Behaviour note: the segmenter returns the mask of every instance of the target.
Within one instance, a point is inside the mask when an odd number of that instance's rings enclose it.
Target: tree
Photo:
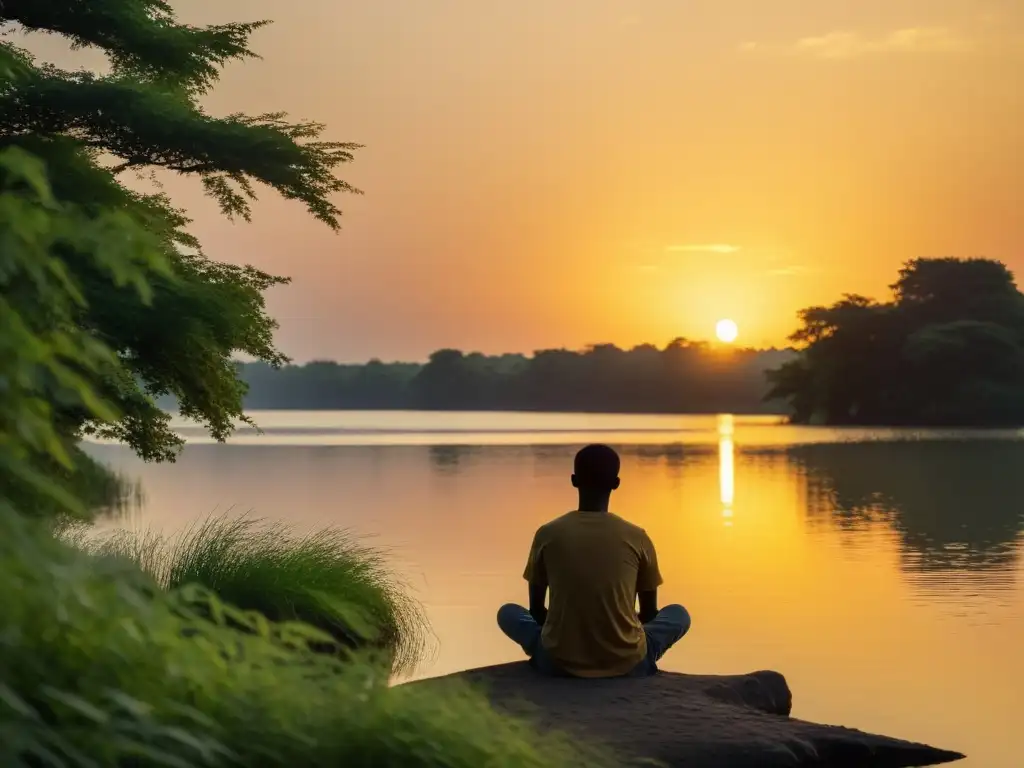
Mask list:
[[[459,403],[472,402],[480,384],[479,371],[473,367],[472,363],[461,351],[452,349],[442,349],[431,354],[428,362],[419,372],[413,382],[419,406],[430,409],[445,409]]]
[[[890,368],[893,320],[889,308],[860,295],[846,295],[830,307],[810,307],[800,313],[801,327],[791,335],[791,340],[805,350],[800,359],[790,362],[783,372],[772,375],[773,388],[768,392],[771,397],[799,400],[799,407],[794,401],[794,410],[829,423],[856,423],[863,413],[878,410],[879,404],[872,402],[880,392],[878,379]],[[802,389],[809,386],[808,391],[795,392],[793,386]]]
[[[0,25],[62,35],[77,46],[103,49],[112,65],[109,75],[37,64],[28,52],[0,42],[6,72],[0,85],[0,150],[22,149],[44,161],[54,204],[93,224],[116,220],[155,255],[143,281],[95,250],[101,234],[88,241],[67,237],[51,241],[49,256],[78,299],[71,320],[83,336],[115,351],[118,365],[81,373],[109,405],[111,418],[96,418],[95,412],[72,403],[61,405],[58,422],[66,436],[97,435],[125,440],[145,459],[172,460],[181,444],[154,399],[172,395],[185,416],[205,424],[216,438],[224,440],[237,422],[246,420],[242,407],[244,388],[231,357],[241,351],[275,367],[286,359],[273,345],[274,322],[265,313],[263,293],[286,280],[251,268],[217,263],[207,258],[188,230],[189,218],[163,194],[140,194],[119,181],[125,174],[158,171],[196,176],[227,216],[248,219],[258,184],[305,205],[314,217],[336,230],[340,214],[333,195],[355,190],[335,175],[338,167],[352,159],[356,144],[321,140],[323,125],[288,121],[284,114],[210,116],[198,104],[216,82],[220,68],[230,61],[253,57],[247,38],[266,21],[196,28],[177,21],[168,3],[158,0],[5,0],[0,3]]]
[[[67,248],[115,283],[137,292],[143,302],[150,295],[145,275],[162,273],[168,268],[158,240],[119,211],[90,215],[58,201],[52,194],[42,163],[19,149],[0,150],[0,515],[16,511],[49,517],[68,513],[82,515],[111,493],[109,478],[83,461],[60,414],[73,412],[99,423],[118,418],[92,384],[120,374],[118,354],[75,322],[85,299],[58,253]],[[74,493],[68,485],[77,469]]]
[[[903,351],[912,381],[916,382],[915,396],[918,409],[929,422],[948,423],[1024,423],[1024,399],[1020,390],[1024,383],[1024,351],[1014,330],[994,323],[971,320],[960,320],[947,323],[937,323],[925,326],[908,337]]]
[[[801,326],[790,338],[801,349],[800,356],[769,373],[770,397],[788,399],[795,421],[837,424],[985,425],[1024,422],[1024,296],[1018,291],[1010,271],[1000,262],[980,259],[916,259],[903,266],[889,302],[878,303],[864,297],[849,295],[829,307],[811,307],[800,312]]]
[[[891,286],[896,304],[918,324],[949,322],[968,320],[997,323],[1012,327],[1024,324],[1023,305],[1011,271],[1002,262],[977,258],[968,259],[941,258],[937,259],[917,259],[907,262],[900,271],[898,280]]]
[[[662,350],[648,343],[626,351],[609,344],[597,344],[581,351],[561,349],[538,351],[531,356],[508,354],[493,356],[447,348],[433,353],[425,364],[371,361],[366,364],[309,363],[302,366],[286,365],[276,371],[264,363],[241,364],[241,376],[249,386],[245,404],[253,408],[474,410],[655,413],[778,412],[779,404],[762,404],[765,370],[791,358],[792,350],[715,349],[706,345],[674,342]]]

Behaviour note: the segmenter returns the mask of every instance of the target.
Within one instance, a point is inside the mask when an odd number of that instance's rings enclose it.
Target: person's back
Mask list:
[[[542,568],[550,591],[548,612],[542,631],[543,647],[559,667],[570,674],[582,677],[601,677],[626,675],[646,657],[646,638],[635,607],[638,592],[656,589],[661,582],[653,546],[644,530],[611,513],[573,511],[538,529],[525,575],[528,582],[536,581]]]
[[[678,604],[657,609],[657,587],[662,583],[655,548],[645,531],[608,511],[610,494],[619,487],[619,458],[608,446],[592,445],[577,452],[571,484],[579,490],[579,508],[541,527],[535,534],[524,576],[529,585],[530,610],[514,604],[503,605],[498,614],[498,623],[503,632],[522,647],[536,667],[546,673],[585,677],[609,677],[657,672],[656,661],[689,630],[690,617]],[[550,607],[544,604],[550,589]]]

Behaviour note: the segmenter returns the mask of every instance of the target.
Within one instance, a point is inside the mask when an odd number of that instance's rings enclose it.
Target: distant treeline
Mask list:
[[[531,356],[512,354],[492,356],[449,349],[434,352],[427,363],[385,363],[375,359],[365,364],[317,362],[274,369],[263,363],[241,364],[241,376],[250,388],[244,405],[249,409],[351,409],[482,410],[648,413],[783,413],[784,403],[765,403],[766,372],[794,358],[791,350],[760,350],[714,347],[677,338],[663,349],[648,344],[625,350],[610,344],[595,345],[579,352],[562,349],[538,351]]]

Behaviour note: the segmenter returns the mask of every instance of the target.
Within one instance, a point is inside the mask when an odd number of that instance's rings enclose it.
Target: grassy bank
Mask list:
[[[172,540],[152,534],[118,531],[97,537],[82,527],[71,528],[64,536],[84,551],[133,563],[167,591],[191,585],[201,585],[226,603],[246,611],[254,611],[275,622],[302,622],[322,631],[327,637],[314,645],[322,650],[333,644],[341,650],[366,648],[385,653],[394,672],[408,671],[418,659],[423,648],[427,622],[417,603],[408,597],[378,551],[363,545],[344,529],[328,528],[301,537],[284,525],[243,517],[219,517],[200,522]]]
[[[7,766],[450,766],[454,768],[600,765],[603,761],[558,736],[539,736],[522,722],[495,714],[481,697],[466,689],[443,696],[418,686],[389,687],[387,673],[375,664],[295,650],[292,640],[306,631],[299,625],[270,623],[234,609],[201,588],[161,589],[154,578],[120,557],[95,557],[48,535],[45,530],[7,512],[0,512],[0,577],[6,596],[0,618],[0,764]],[[247,625],[247,633],[231,628],[231,623]]]

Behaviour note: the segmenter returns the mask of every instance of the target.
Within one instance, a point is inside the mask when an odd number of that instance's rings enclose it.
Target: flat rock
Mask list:
[[[471,670],[414,684],[443,685],[445,680],[463,680],[483,689],[496,708],[530,718],[542,728],[552,728],[606,743],[628,763],[638,758],[654,759],[669,767],[713,768],[907,768],[952,762],[964,758],[960,753],[840,727],[815,724],[791,718],[792,695],[782,674],[766,671],[734,676],[698,676],[662,672],[651,678],[588,680],[542,677],[524,662]]]

